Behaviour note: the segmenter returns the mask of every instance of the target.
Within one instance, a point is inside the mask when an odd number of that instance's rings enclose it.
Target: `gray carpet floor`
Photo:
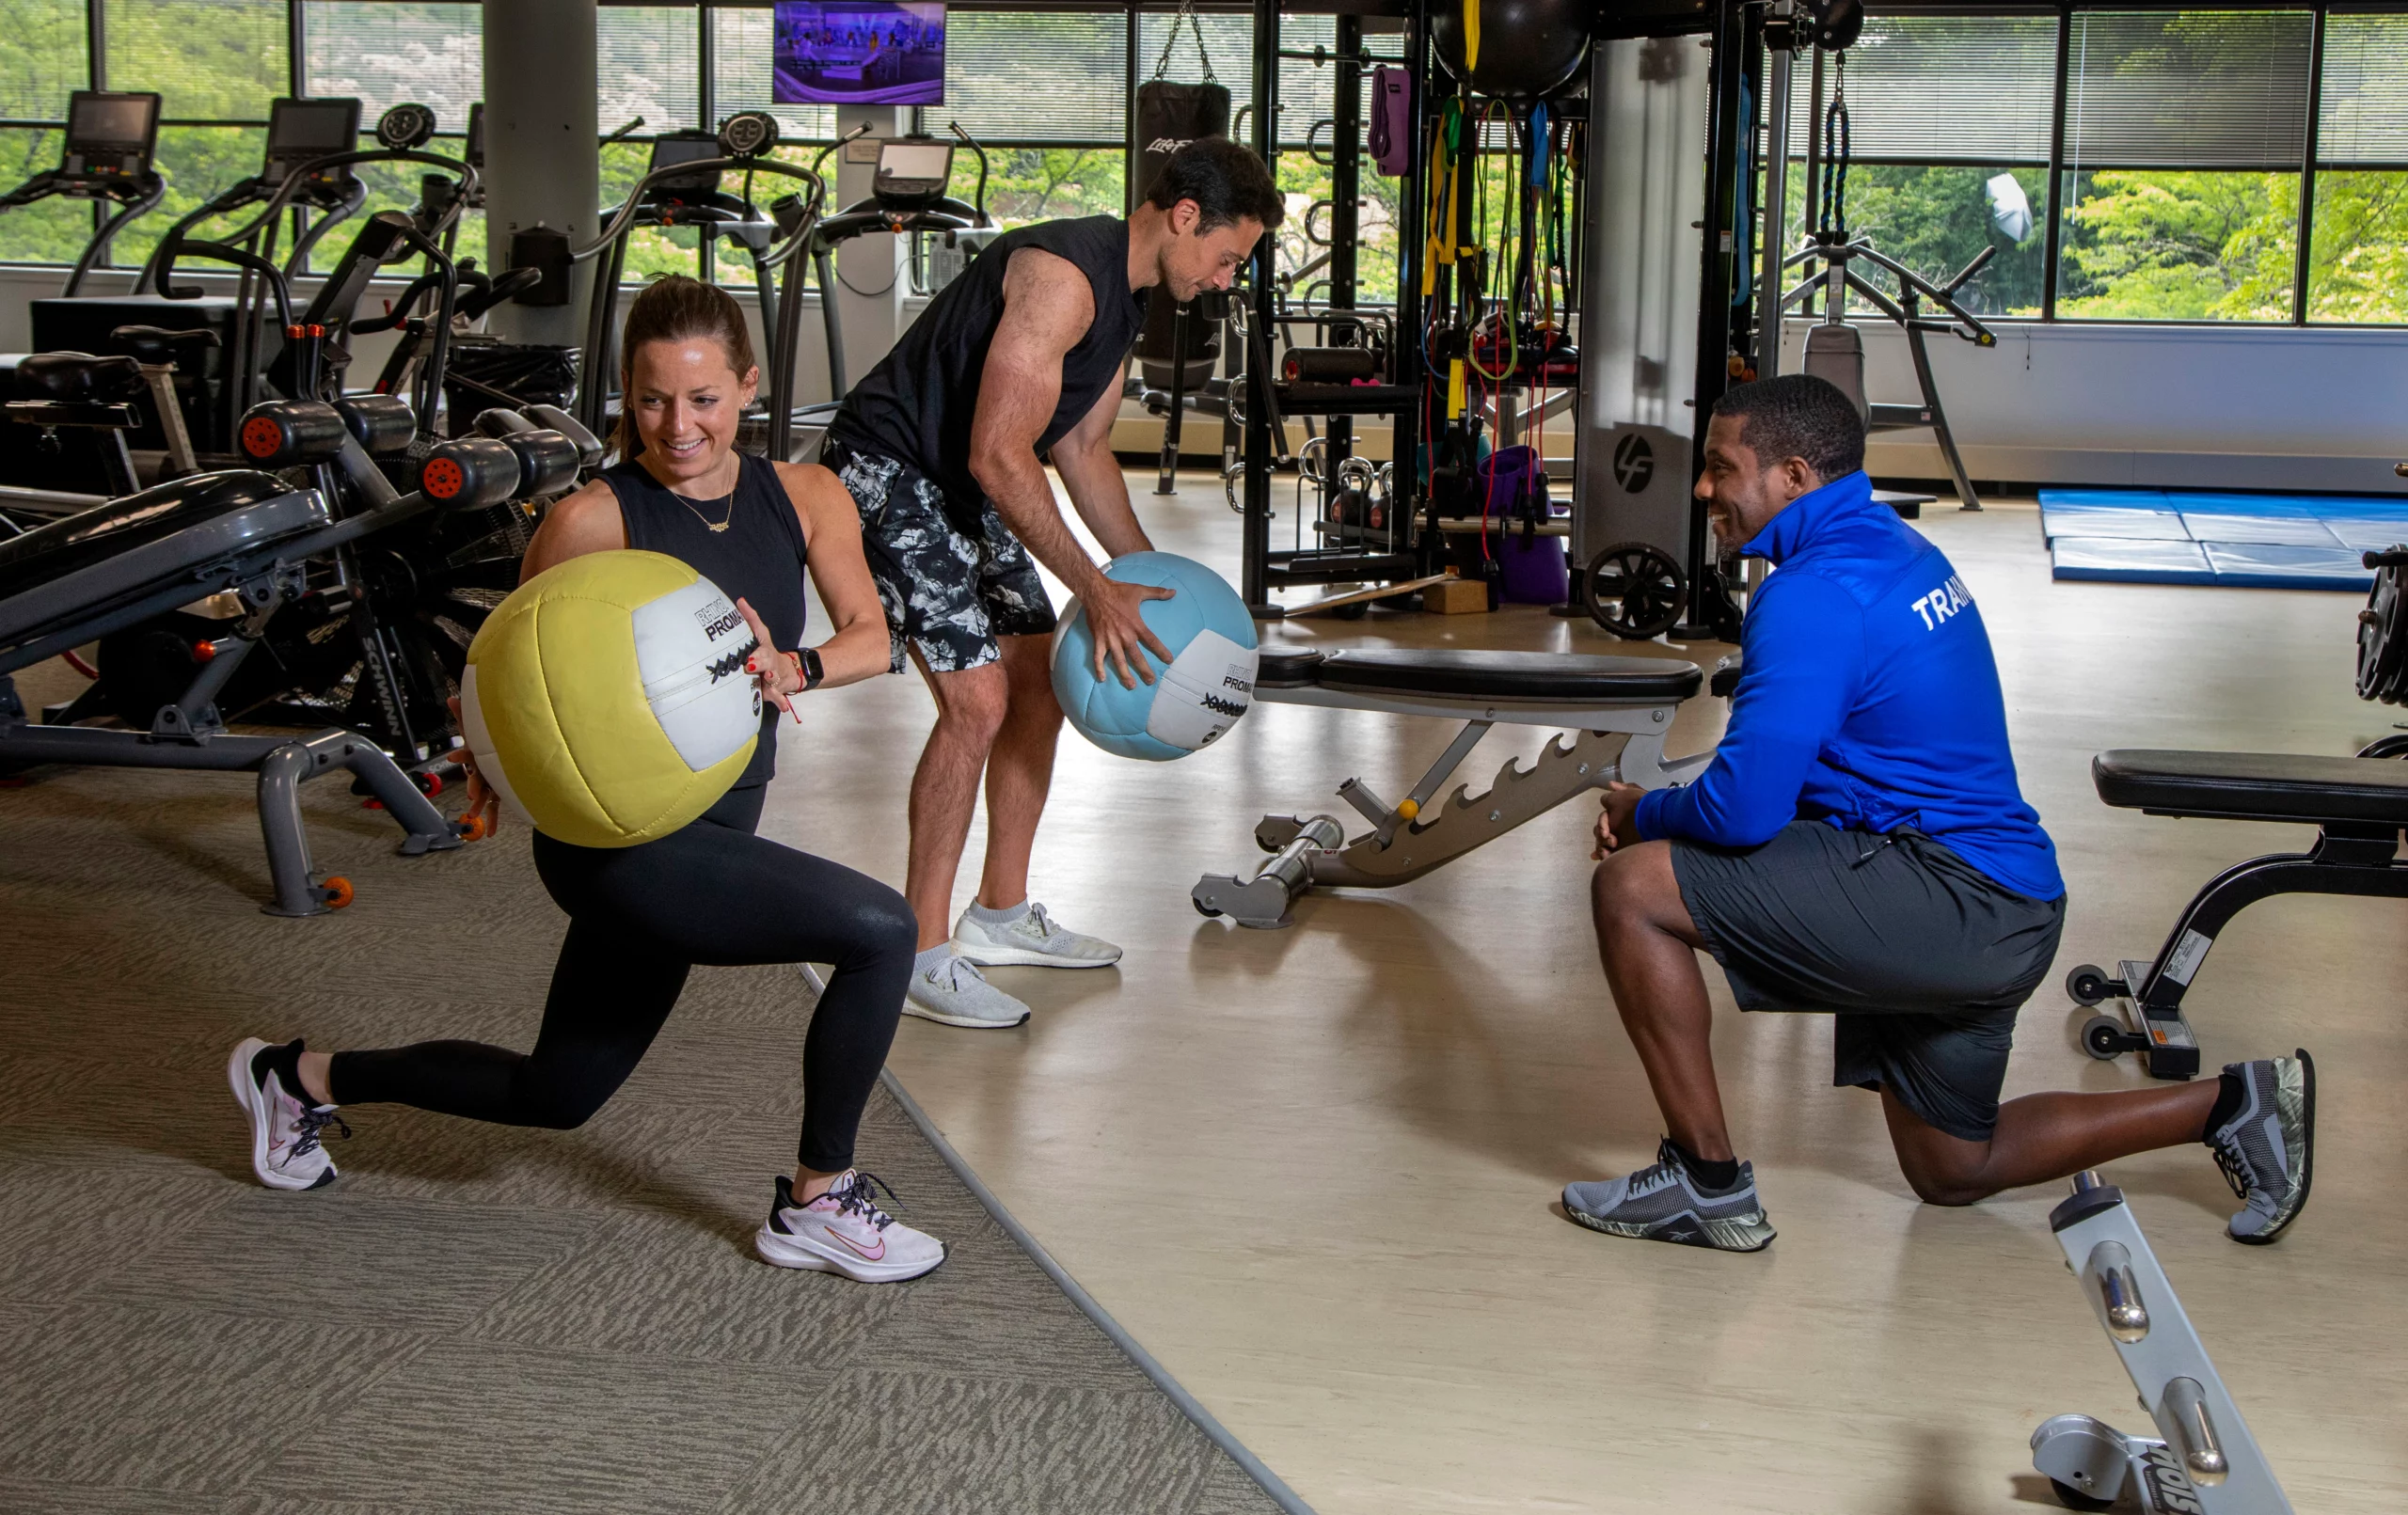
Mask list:
[[[864,1125],[859,1160],[901,1191],[907,1220],[948,1242],[949,1261],[911,1285],[869,1286],[762,1266],[749,1249],[775,1173],[793,1160],[806,1001],[789,970],[700,971],[643,1066],[598,1117],[576,1132],[507,1130],[386,1106],[354,1109],[337,1186],[302,1195],[259,1188],[222,1064],[239,1037],[304,1035],[327,1049],[453,1035],[528,1046],[563,923],[534,878],[523,829],[442,858],[395,858],[396,829],[327,780],[304,791],[318,867],[354,879],[358,902],[338,915],[291,922],[258,913],[268,884],[246,777],[53,769],[0,795],[0,1510],[418,1515],[619,1511],[1090,1511],[1255,1515],[1277,1507],[1097,1330],[994,1223],[882,1089]]]

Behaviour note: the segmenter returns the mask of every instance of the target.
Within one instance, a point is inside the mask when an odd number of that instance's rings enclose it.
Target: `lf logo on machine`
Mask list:
[[[1615,448],[1612,463],[1615,477],[1626,492],[1635,494],[1646,489],[1656,468],[1652,447],[1643,435],[1633,433],[1624,435]]]

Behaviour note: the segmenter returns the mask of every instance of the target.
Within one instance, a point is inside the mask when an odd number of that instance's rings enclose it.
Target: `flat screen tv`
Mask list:
[[[943,103],[944,5],[914,3],[873,3],[869,0],[781,0],[774,8],[773,100],[775,103],[921,105]]]

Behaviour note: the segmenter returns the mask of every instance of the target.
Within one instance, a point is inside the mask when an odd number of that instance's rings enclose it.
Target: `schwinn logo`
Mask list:
[[[1201,698],[1201,702],[1208,710],[1235,718],[1243,716],[1247,708],[1245,704],[1225,699],[1215,694],[1206,693]]]
[[[714,640],[743,624],[741,616],[726,599],[718,598],[693,612],[698,624],[702,627],[707,639]]]

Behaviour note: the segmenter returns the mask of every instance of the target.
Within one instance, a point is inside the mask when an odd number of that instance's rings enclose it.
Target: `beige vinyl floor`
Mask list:
[[[1350,774],[1396,794],[1452,734],[1434,720],[1259,705],[1219,747],[1170,765],[1116,760],[1067,735],[1038,853],[1037,894],[1066,923],[1126,945],[1115,971],[996,972],[1037,1011],[1022,1030],[974,1034],[906,1019],[891,1064],[957,1147],[1063,1264],[1229,1428],[1322,1513],[1704,1510],[1936,1515],[2050,1503],[2026,1441],[2046,1415],[2081,1410],[2146,1430],[2128,1383],[2045,1228],[2058,1185],[1954,1211],[1919,1206],[1895,1171],[1873,1096],[1830,1088],[1827,1020],[1735,1013],[1718,971],[1716,1052],[1736,1131],[1782,1235],[1766,1254],[1739,1256],[1598,1238],[1560,1219],[1559,1186],[1650,1161],[1658,1122],[1596,967],[1584,905],[1591,801],[1569,805],[1422,881],[1386,893],[1314,894],[1288,931],[1254,932],[1197,917],[1187,896],[1199,873],[1249,865],[1259,815],[1329,810]],[[2211,1062],[2310,1047],[2322,1073],[2314,1202],[2280,1246],[2243,1249],[2220,1234],[2232,1202],[2203,1148],[2166,1151],[2113,1166],[2216,1361],[2300,1510],[2375,1513],[2408,1507],[2408,1219],[2400,1203],[2408,1064],[2399,1013],[2408,963],[2397,902],[2291,897],[2254,907],[2226,932],[2190,1000]],[[1973,590],[1998,649],[2024,787],[2059,844],[2073,896],[2060,967],[2151,954],[2184,898],[2220,867],[2307,840],[2297,829],[2144,817],[2097,801],[2088,759],[2114,745],[2345,753],[2391,729],[2391,712],[2353,694],[2353,595],[2052,583],[2032,504],[1923,520]],[[932,707],[916,681],[894,678],[811,702],[811,723],[789,731],[765,830],[901,882],[904,794]],[[1619,651],[1709,662],[1727,648],[1617,645],[1592,625],[1519,608],[1493,616],[1374,615],[1270,627],[1273,638],[1311,643]],[[2070,1008],[2052,986],[2024,1011],[2008,1092],[2130,1087],[2145,1075],[2077,1051]],[[1236,573],[1238,525],[1206,475],[1162,501],[1130,476],[1155,543]],[[1508,753],[1535,751],[1540,734],[1502,729],[1464,770],[1477,794]],[[1682,716],[1672,751],[1712,741],[1722,704],[1700,698]]]

